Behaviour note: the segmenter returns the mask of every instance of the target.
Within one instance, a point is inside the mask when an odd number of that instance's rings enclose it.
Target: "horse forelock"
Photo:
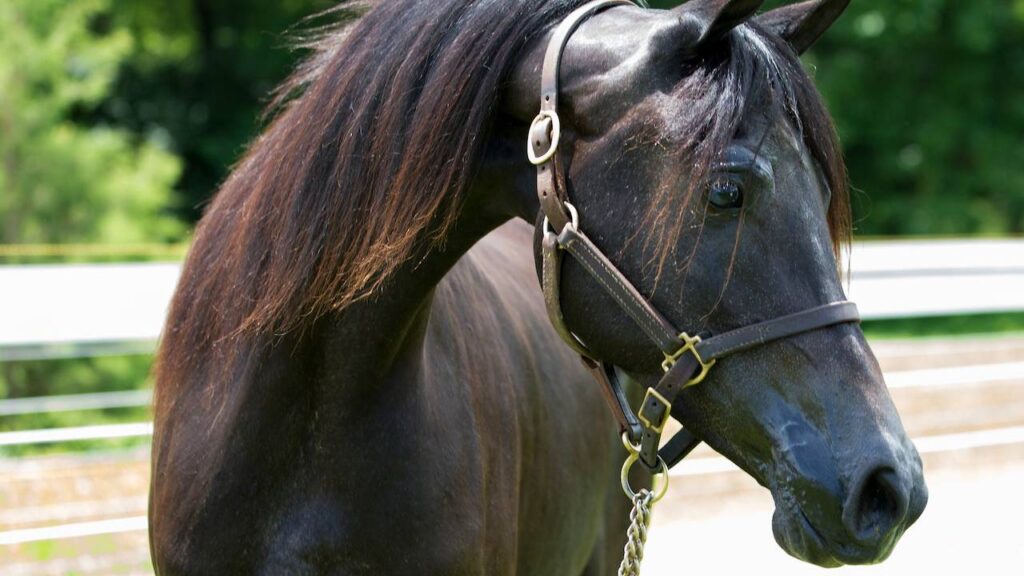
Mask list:
[[[675,187],[656,191],[649,202],[643,230],[654,232],[643,237],[649,268],[657,278],[667,262],[683,262],[687,266],[694,252],[678,257],[679,241],[686,229],[703,225],[682,216],[693,203],[704,198],[700,191],[752,110],[767,113],[773,122],[785,122],[793,128],[822,172],[832,198],[826,215],[837,262],[841,262],[852,233],[848,178],[837,133],[823,101],[794,51],[781,39],[754,22],[747,22],[734,29],[719,42],[708,46],[684,64],[681,78],[672,95],[685,102],[686,114],[681,118],[674,118],[674,132],[687,135],[673,147],[688,167],[689,185],[681,190]],[[703,209],[692,212],[703,215]]]

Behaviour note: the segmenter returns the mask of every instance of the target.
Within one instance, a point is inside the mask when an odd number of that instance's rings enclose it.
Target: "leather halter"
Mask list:
[[[573,11],[556,29],[548,45],[542,69],[540,112],[531,124],[528,145],[528,157],[537,167],[537,186],[541,209],[544,214],[541,275],[547,310],[552,323],[563,339],[574,349],[597,380],[622,432],[632,445],[639,444],[640,460],[652,471],[675,465],[701,442],[685,427],[659,451],[658,446],[674,402],[683,390],[703,381],[717,361],[726,356],[788,337],[834,325],[860,321],[855,303],[843,301],[810,308],[797,313],[750,325],[705,339],[679,331],[650,303],[580,229],[578,212],[568,201],[561,179],[558,154],[561,126],[557,112],[559,71],[562,54],[571,35],[583,21],[601,9],[618,5],[635,5],[631,0],[594,0]],[[603,287],[664,354],[664,375],[657,385],[649,388],[638,412],[632,410],[619,382],[614,366],[599,360],[565,324],[560,302],[560,270],[563,253],[568,253]]]

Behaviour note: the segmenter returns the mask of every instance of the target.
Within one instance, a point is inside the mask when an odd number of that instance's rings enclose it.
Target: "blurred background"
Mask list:
[[[191,230],[216,187],[260,127],[260,108],[302,53],[290,48],[289,31],[305,17],[334,4],[329,0],[0,0],[0,574],[150,574],[145,526],[151,353]],[[900,575],[921,568],[942,575],[972,569],[984,574],[1017,574],[1024,556],[1013,522],[1024,515],[1019,489],[1024,483],[1024,211],[1024,0],[854,0],[846,15],[804,59],[838,124],[854,188],[858,239],[851,261],[851,294],[869,319],[864,324],[907,426],[924,455],[932,497],[928,511],[885,566],[847,570]],[[670,498],[657,510],[645,574],[728,573],[750,567],[769,574],[816,572],[786,557],[770,537],[770,496],[726,462],[704,449],[675,474]]]

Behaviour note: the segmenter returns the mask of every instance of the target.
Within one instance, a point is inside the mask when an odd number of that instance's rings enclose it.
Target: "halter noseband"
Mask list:
[[[545,217],[543,225],[541,280],[548,314],[557,332],[580,355],[584,363],[601,385],[602,392],[618,422],[621,431],[631,444],[639,446],[639,459],[651,470],[674,466],[701,442],[685,427],[659,451],[658,446],[673,405],[682,390],[702,382],[719,358],[795,335],[834,325],[860,321],[855,303],[845,301],[835,302],[741,328],[705,339],[679,331],[650,303],[580,229],[578,214],[559,185],[559,165],[557,154],[561,131],[557,108],[559,67],[562,54],[570,36],[585,19],[604,8],[619,5],[635,5],[631,0],[594,0],[573,11],[556,29],[546,51],[542,71],[540,112],[531,124],[528,145],[528,157],[537,167],[537,186],[541,209]],[[613,298],[659,348],[666,358],[662,365],[665,374],[657,385],[648,389],[640,410],[634,414],[622,389],[613,366],[596,358],[565,324],[560,302],[560,270],[563,251],[570,254]]]

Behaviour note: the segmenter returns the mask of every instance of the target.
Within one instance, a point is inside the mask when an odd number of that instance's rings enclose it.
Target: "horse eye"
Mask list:
[[[743,193],[741,187],[737,183],[727,180],[719,180],[711,184],[708,195],[709,202],[718,209],[731,209],[740,208],[743,203]]]

